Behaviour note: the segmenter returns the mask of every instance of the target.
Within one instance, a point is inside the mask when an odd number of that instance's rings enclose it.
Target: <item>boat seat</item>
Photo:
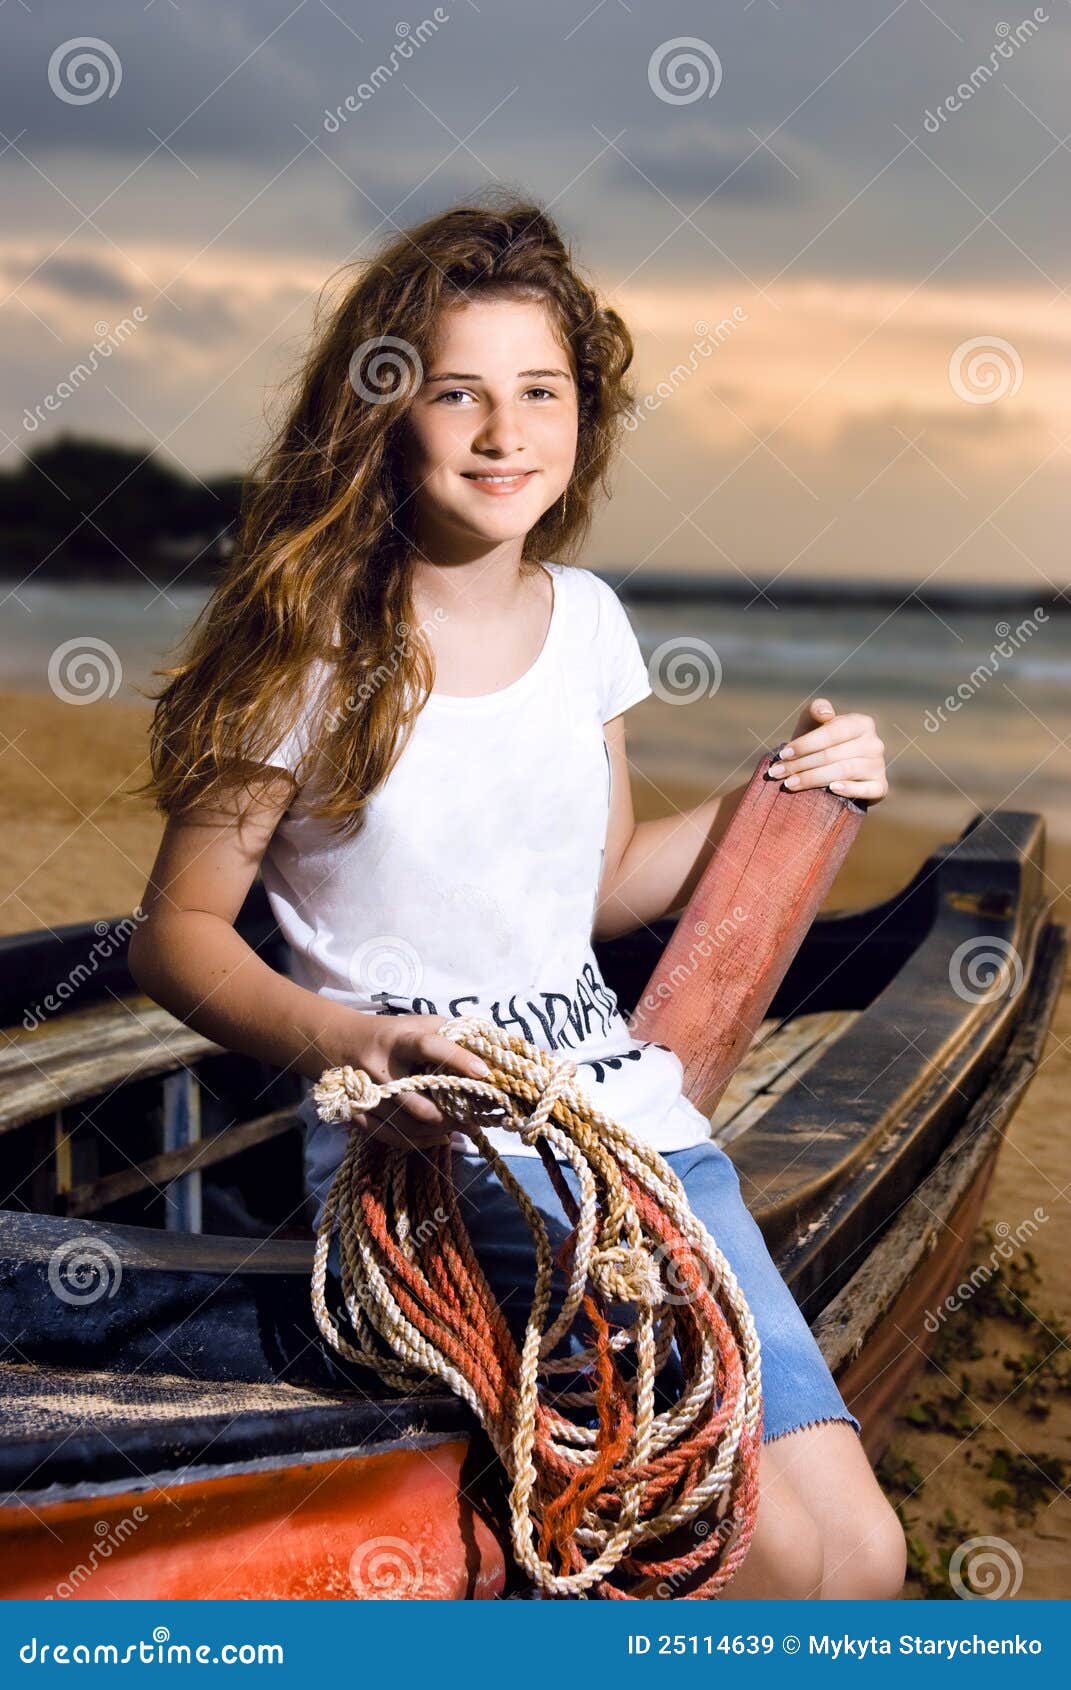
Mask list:
[[[60,1367],[5,1359],[0,1362],[0,1505],[15,1492],[39,1494],[53,1487],[83,1483],[92,1474],[92,1486],[127,1479],[143,1482],[160,1470],[315,1457],[316,1452],[366,1453],[385,1446],[415,1448],[473,1434],[477,1424],[466,1404],[448,1393],[421,1398],[321,1389],[276,1382],[206,1381],[183,1375]]]
[[[45,1023],[29,1032],[24,1027],[5,1028],[0,1053],[0,1132],[104,1093],[138,1078],[168,1073],[221,1051],[221,1047],[200,1035],[145,996],[132,994],[58,1016],[55,1024]]]

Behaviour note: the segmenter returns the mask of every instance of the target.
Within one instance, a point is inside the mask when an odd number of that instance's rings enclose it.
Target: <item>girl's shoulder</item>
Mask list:
[[[586,663],[593,666],[599,695],[601,719],[604,723],[652,693],[646,662],[630,618],[614,587],[595,573],[579,565],[554,563],[546,565],[553,574],[556,594],[563,591],[568,613],[567,618]]]
[[[561,592],[570,606],[574,620],[583,620],[586,616],[588,629],[594,633],[612,631],[628,621],[627,614],[614,588],[590,569],[581,565],[548,561],[543,564],[553,575],[556,593]]]

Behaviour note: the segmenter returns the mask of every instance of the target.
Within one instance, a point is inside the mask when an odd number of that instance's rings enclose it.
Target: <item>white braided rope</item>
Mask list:
[[[744,1428],[756,1440],[761,1422],[761,1352],[753,1319],[728,1262],[687,1201],[683,1185],[657,1151],[601,1112],[575,1083],[576,1065],[517,1038],[480,1017],[447,1020],[438,1030],[482,1057],[504,1083],[445,1073],[409,1076],[379,1085],[363,1070],[345,1066],[326,1071],[312,1091],[321,1119],[341,1123],[406,1090],[434,1093],[440,1108],[463,1128],[518,1205],[534,1239],[537,1283],[522,1346],[519,1391],[508,1439],[463,1373],[409,1321],[396,1299],[354,1194],[358,1189],[369,1135],[353,1132],[327,1198],[316,1241],[311,1296],[319,1331],[338,1353],[376,1372],[390,1387],[414,1394],[434,1390],[437,1378],[472,1407],[509,1475],[513,1554],[532,1580],[553,1596],[582,1596],[638,1544],[659,1538],[728,1497]],[[625,1383],[634,1402],[634,1425],[623,1467],[636,1468],[685,1436],[717,1392],[718,1336],[704,1320],[697,1369],[677,1403],[656,1414],[653,1386],[674,1338],[673,1304],[684,1300],[670,1282],[675,1265],[646,1231],[620,1175],[623,1167],[671,1220],[692,1248],[692,1263],[736,1331],[744,1376],[709,1467],[689,1489],[652,1518],[639,1521],[644,1486],[638,1481],[619,1488],[620,1514],[612,1524],[587,1510],[573,1540],[597,1553],[578,1573],[559,1574],[535,1549],[538,1510],[531,1505],[538,1474],[533,1460],[541,1378],[580,1370],[596,1358],[590,1347],[555,1361],[549,1354],[570,1328],[589,1285],[613,1302],[636,1305],[635,1321],[611,1338],[614,1350],[636,1349],[635,1377]],[[540,1136],[575,1170],[579,1215],[565,1298],[559,1316],[546,1327],[554,1260],[544,1218],[480,1126],[493,1108],[506,1113],[494,1121],[533,1145]],[[555,1455],[582,1468],[598,1458],[596,1429],[576,1424],[546,1404],[544,1410]],[[406,1202],[406,1149],[386,1153],[395,1242],[414,1268],[418,1264]],[[326,1265],[335,1226],[339,1230],[343,1300],[358,1345],[340,1333],[325,1304]],[[575,1391],[556,1400],[592,1407],[594,1391]],[[574,1121],[551,1115],[557,1105],[571,1111]],[[521,1106],[526,1096],[535,1100],[528,1115]]]

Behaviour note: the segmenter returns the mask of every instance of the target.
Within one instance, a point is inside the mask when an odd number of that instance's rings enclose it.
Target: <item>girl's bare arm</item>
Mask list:
[[[294,794],[289,776],[267,778],[247,807],[207,808],[168,820],[142,903],[146,918],[132,938],[129,955],[130,968],[142,990],[197,1031],[226,1047],[311,1076],[344,1059],[346,1046],[345,1019],[337,1007],[281,976],[242,939],[233,926],[275,827]]]
[[[717,795],[696,808],[639,824],[634,821],[623,714],[606,724],[604,730],[612,765],[611,805],[606,848],[593,934],[596,939],[609,939],[676,912],[686,906],[746,787],[746,783]]]
[[[630,788],[623,714],[604,725],[611,760],[612,778],[611,810],[593,937],[614,938],[667,914],[678,914],[686,907],[750,782],[744,782],[684,812],[635,824]],[[878,802],[888,794],[883,745],[871,715],[835,713],[830,701],[818,697],[802,708],[792,740],[767,773],[791,792],[826,786],[843,795]]]
[[[483,1066],[478,1059],[435,1031],[444,1017],[368,1015],[317,995],[276,972],[236,931],[234,923],[276,826],[293,797],[293,783],[283,771],[266,771],[252,800],[249,795],[168,820],[142,903],[146,917],[130,940],[129,967],[141,989],[189,1026],[226,1048],[317,1079],[326,1067],[348,1064],[365,1068],[377,1082],[437,1067],[478,1075]],[[401,1113],[430,1127],[443,1124],[442,1114],[428,1098],[407,1092]],[[369,1112],[381,1121],[397,1117],[398,1104]]]

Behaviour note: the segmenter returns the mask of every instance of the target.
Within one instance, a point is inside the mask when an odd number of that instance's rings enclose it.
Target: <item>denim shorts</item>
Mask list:
[[[761,1346],[764,1442],[821,1422],[846,1421],[858,1432],[860,1422],[849,1412],[804,1317],[773,1262],[759,1228],[742,1200],[737,1172],[729,1156],[711,1141],[663,1155],[684,1186],[690,1205],[729,1262],[752,1313]],[[454,1152],[451,1166],[460,1208],[478,1260],[518,1344],[522,1341],[535,1286],[536,1257],[532,1236],[516,1203],[480,1155]],[[507,1156],[508,1167],[542,1214],[553,1252],[571,1229],[541,1157]],[[684,1385],[676,1343],[660,1377],[659,1400],[673,1401]],[[582,1307],[554,1355],[569,1355],[586,1346],[588,1332]],[[554,1269],[548,1323],[561,1308],[566,1289],[565,1275]],[[577,1196],[577,1177],[569,1164],[558,1163],[571,1191]],[[635,1315],[628,1304],[606,1310],[614,1321]],[[331,1272],[338,1274],[337,1235],[327,1261]],[[567,1376],[555,1375],[557,1389],[567,1388]]]

